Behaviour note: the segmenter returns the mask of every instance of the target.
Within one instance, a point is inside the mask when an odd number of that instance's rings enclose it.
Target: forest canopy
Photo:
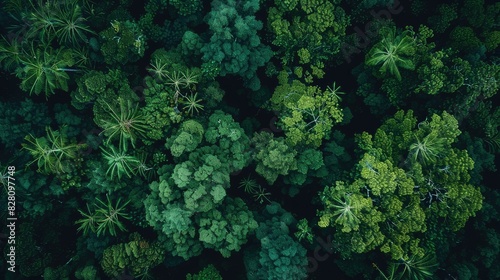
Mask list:
[[[495,180],[500,150],[500,47],[500,3],[485,0],[415,1],[381,0],[144,0],[0,0],[0,78],[3,88],[0,98],[0,215],[7,225],[0,230],[1,279],[89,280],[108,279],[240,279],[271,280],[330,279],[333,274],[339,279],[500,279],[500,202],[500,194]]]

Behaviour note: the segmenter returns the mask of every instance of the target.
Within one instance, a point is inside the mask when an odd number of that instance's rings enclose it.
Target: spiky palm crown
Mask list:
[[[421,140],[415,135],[416,142],[412,143],[409,148],[409,155],[414,162],[419,162],[422,164],[430,164],[436,161],[438,157],[442,152],[444,148],[444,143],[443,139],[439,138],[436,132],[431,132]]]
[[[98,224],[96,232],[98,236],[107,232],[113,236],[117,236],[117,229],[121,231],[125,231],[125,227],[121,221],[121,219],[130,219],[130,216],[125,212],[125,208],[130,202],[129,200],[121,205],[121,199],[120,197],[114,206],[109,197],[110,196],[106,196],[108,201],[104,202],[98,198],[96,198],[99,204],[95,203],[96,208],[97,222]]]
[[[334,215],[337,217],[335,221],[351,229],[356,228],[360,221],[356,215],[357,207],[351,198],[349,194],[345,194],[342,198],[337,196],[338,197],[333,197],[333,202],[332,207],[335,208]]]
[[[68,44],[72,46],[76,46],[81,42],[87,42],[87,34],[95,34],[85,23],[86,19],[83,14],[84,13],[77,0],[60,1],[56,0],[28,0],[25,6],[16,12],[21,14],[19,20],[22,24],[23,20],[28,23],[26,30],[24,35],[28,38],[39,38],[43,43],[47,44],[56,39],[59,43],[64,45]]]
[[[40,172],[49,173],[61,173],[68,172],[68,168],[67,161],[75,158],[78,150],[85,146],[69,142],[64,133],[65,132],[54,131],[48,127],[46,129],[47,134],[46,137],[36,138],[30,134],[25,137],[26,143],[22,143],[23,149],[27,149],[34,159],[27,165],[30,165],[36,162]]]
[[[19,58],[20,66],[16,70],[16,76],[22,80],[20,87],[31,94],[35,93],[37,95],[43,92],[47,95],[54,94],[56,89],[68,90],[68,86],[67,82],[69,79],[68,71],[72,71],[75,70],[66,68],[73,62],[67,60],[66,55],[72,51],[61,48],[54,50],[49,47],[45,49],[36,48],[32,44],[27,51],[23,51],[22,55]]]
[[[184,109],[191,117],[195,112],[198,113],[205,108],[204,107],[204,106],[200,104],[203,100],[197,98],[198,93],[193,93],[188,96],[185,96],[182,100],[182,104],[184,104],[183,110]]]
[[[102,234],[108,233],[112,236],[117,236],[117,230],[126,231],[126,230],[121,220],[125,219],[129,220],[130,216],[125,212],[125,208],[130,202],[121,203],[121,199],[120,197],[114,205],[107,194],[107,200],[105,202],[98,198],[96,198],[97,204],[95,201],[93,204],[94,211],[93,212],[87,203],[87,212],[80,210],[77,211],[84,217],[75,222],[75,224],[80,225],[78,231],[82,230],[85,235],[91,232],[96,233],[98,237]]]
[[[414,40],[409,36],[407,32],[404,32],[398,36],[396,36],[396,32],[394,28],[384,28],[381,32],[384,36],[382,40],[373,46],[373,47],[368,53],[366,57],[366,64],[373,66],[381,64],[380,72],[384,74],[387,70],[399,80],[401,80],[401,75],[398,68],[400,67],[406,69],[414,69],[414,64],[410,56],[414,53],[415,49]]]
[[[146,69],[155,76],[154,77],[162,81],[168,77],[166,76],[170,73],[169,72],[167,69],[168,66],[167,63],[162,62],[161,59],[155,58],[155,60],[154,61],[150,63],[150,67]]]
[[[125,153],[127,152],[118,150],[114,146],[109,146],[108,150],[102,147],[101,148],[104,159],[107,161],[108,167],[106,173],[112,180],[116,175],[120,180],[123,175],[125,175],[130,178],[135,173],[137,169],[141,162],[135,157]]]
[[[138,110],[138,104],[133,106],[132,101],[128,99],[126,101],[120,97],[118,98],[119,108],[115,108],[111,106],[106,102],[104,104],[107,109],[105,116],[105,118],[101,118],[99,122],[100,126],[104,129],[102,133],[107,136],[106,144],[110,144],[113,139],[119,138],[119,148],[123,150],[128,150],[128,141],[135,147],[135,143],[138,137],[145,137],[149,127],[144,117]]]
[[[257,182],[249,177],[248,177],[241,180],[238,187],[243,189],[246,193],[255,193],[257,190],[259,186]]]

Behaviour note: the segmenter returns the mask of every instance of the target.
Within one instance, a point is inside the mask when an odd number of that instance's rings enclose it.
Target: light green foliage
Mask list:
[[[13,71],[20,63],[20,59],[22,55],[22,47],[20,43],[16,40],[10,40],[4,37],[5,36],[0,36],[0,65],[4,70],[9,71]]]
[[[173,93],[166,85],[156,81],[150,77],[145,78],[146,87],[144,90],[146,105],[141,108],[141,114],[145,116],[146,122],[151,128],[147,133],[148,138],[155,140],[165,138],[167,130],[170,124],[180,122],[182,119],[180,111],[173,106]]]
[[[421,82],[414,91],[417,93],[421,92],[433,95],[444,92],[449,93],[453,93],[464,84],[465,81],[471,70],[470,64],[466,61],[460,58],[454,58],[453,53],[450,49],[432,52],[424,55],[422,63],[417,69]]]
[[[178,187],[184,190],[184,201],[187,209],[198,212],[206,212],[213,208],[218,204],[220,204],[226,195],[225,189],[229,186],[229,177],[228,168],[213,152],[208,149],[199,148],[190,155],[190,160],[176,165],[173,173],[172,178]]]
[[[436,232],[428,232],[426,224],[432,219],[443,219],[442,228],[437,230],[450,230],[455,231],[463,227],[466,221],[481,208],[482,196],[478,188],[469,184],[469,173],[474,163],[465,150],[460,150],[452,146],[460,133],[457,120],[451,115],[445,112],[440,115],[434,114],[427,120],[418,124],[411,110],[406,113],[400,111],[392,118],[387,120],[376,132],[373,138],[366,133],[358,137],[358,146],[365,152],[358,163],[352,183],[337,182],[335,187],[327,187],[320,197],[326,209],[319,212],[321,228],[331,226],[341,229],[334,234],[342,245],[339,249],[348,257],[352,252],[363,253],[379,247],[382,252],[390,254],[393,259],[407,258],[411,255],[422,257],[424,249],[419,244],[422,237],[427,242],[432,242],[425,237]]]
[[[235,122],[231,115],[227,114],[217,109],[209,118],[208,126],[205,132],[205,140],[212,145],[216,144],[221,148],[221,152],[227,160],[229,164],[230,172],[241,170],[250,163],[250,151],[248,150],[250,142],[244,131],[237,122]]]
[[[262,44],[256,32],[262,28],[262,23],[255,18],[255,14],[259,8],[259,0],[252,0],[241,4],[234,0],[216,0],[211,3],[212,8],[205,19],[209,26],[212,34],[210,40],[201,50],[203,55],[202,60],[206,63],[214,62],[220,66],[220,76],[225,76],[229,74],[234,74],[242,77],[247,87],[253,90],[258,90],[260,87],[260,82],[256,74],[257,69],[265,64],[272,57],[272,52],[270,48]]]
[[[92,70],[79,77],[76,81],[77,85],[77,89],[71,93],[72,101],[73,106],[78,109],[83,109],[85,105],[92,103],[96,100],[105,100],[109,101],[112,100],[111,104],[115,103],[119,92],[123,96],[128,96],[132,90],[126,81],[127,81],[127,74],[120,70],[114,69],[107,72]]]
[[[276,88],[271,100],[272,108],[280,112],[280,120],[279,125],[284,131],[286,136],[286,140],[293,146],[301,144],[317,147],[321,145],[323,139],[327,138],[332,129],[333,125],[342,121],[343,115],[342,110],[339,106],[339,98],[336,90],[334,91],[328,89],[324,91],[316,86],[306,85],[297,80],[293,80],[290,84],[286,79],[286,72],[280,80],[280,85]]]
[[[296,69],[298,77],[309,83],[313,82],[313,78],[322,78],[324,74],[323,69],[326,61],[327,61],[340,51],[341,38],[345,35],[345,30],[349,23],[349,19],[344,10],[339,6],[331,1],[323,0],[292,0],[290,1],[274,1],[276,7],[271,7],[268,12],[267,25],[269,30],[273,33],[274,37],[272,43],[278,48],[277,55],[285,69]]]
[[[401,259],[397,262],[390,262],[387,269],[387,273],[383,273],[376,264],[372,264],[378,271],[384,280],[407,279],[420,280],[431,279],[434,275],[438,264],[434,255],[429,254],[425,254],[422,256],[414,255],[410,257]]]
[[[95,279],[96,280],[100,280],[100,277],[98,276],[98,272],[96,267],[92,265],[88,265],[84,267],[79,269],[75,272],[75,276],[77,279],[84,280],[91,280]]]
[[[95,119],[97,124],[104,129],[102,133],[107,137],[106,144],[108,144],[117,137],[119,140],[119,148],[125,152],[128,148],[129,141],[135,149],[135,143],[138,137],[145,137],[149,128],[145,118],[138,110],[138,104],[133,104],[131,100],[118,97],[117,106],[113,104],[111,106],[108,102],[103,102],[106,109],[103,113],[99,115],[99,119]]]
[[[87,41],[87,35],[93,33],[85,22],[87,20],[83,15],[80,1],[76,0],[64,1],[64,2],[52,0],[44,2],[30,0],[25,3],[29,11],[22,14],[21,19],[27,23],[29,27],[25,34],[29,39],[38,39],[43,42],[48,43],[55,39],[61,44],[67,44],[76,45],[83,41]]]
[[[107,162],[108,168],[105,175],[109,176],[112,180],[116,175],[120,180],[123,175],[125,175],[130,178],[135,172],[140,163],[140,161],[135,157],[127,154],[125,150],[118,149],[113,146],[109,146],[109,151],[101,147],[102,153],[104,160]]]
[[[218,270],[211,264],[209,265],[208,265],[199,272],[193,275],[194,274],[188,273],[186,276],[186,280],[204,280],[208,279],[213,280],[221,280],[223,279]]]
[[[158,140],[166,137],[166,131],[171,123],[177,123],[183,120],[184,114],[191,116],[202,111],[204,107],[203,104],[213,98],[208,94],[202,94],[205,88],[197,88],[197,84],[203,79],[199,68],[189,68],[182,59],[181,53],[175,50],[158,49],[152,54],[150,66],[148,70],[153,77],[146,77],[145,80],[146,87],[143,92],[145,97],[146,105],[141,109],[146,119],[146,121],[153,129],[148,133],[148,137],[154,140]]]
[[[188,152],[192,152],[202,142],[204,130],[201,124],[194,120],[188,120],[183,122],[180,127],[176,134],[168,138],[165,146],[169,149],[174,157],[180,157],[183,153]]]
[[[163,262],[165,253],[158,242],[150,242],[142,238],[137,232],[133,234],[131,234],[129,242],[117,244],[105,249],[103,255],[101,262],[101,266],[108,277],[116,277],[122,273],[125,268],[130,272],[133,277],[140,277],[145,274],[151,269]]]
[[[413,38],[412,39],[409,35],[407,30],[398,35],[396,33],[395,27],[393,28],[384,28],[378,32],[382,35],[382,39],[372,47],[372,49],[366,54],[365,64],[369,66],[376,66],[381,65],[379,70],[380,74],[385,75],[387,71],[401,81],[401,76],[399,68],[413,70],[415,67],[412,57],[415,52],[415,46]]]
[[[19,65],[15,71],[16,76],[21,79],[20,88],[24,91],[29,93],[38,95],[43,92],[46,96],[54,94],[56,90],[61,89],[67,92],[68,88],[68,81],[70,77],[67,72],[74,70],[67,68],[73,66],[73,62],[71,58],[71,50],[67,50],[62,48],[55,50],[49,47],[44,49],[36,48],[32,45],[30,49],[26,50],[19,58]]]
[[[114,64],[125,64],[128,62],[134,62],[143,56],[146,48],[146,39],[139,27],[135,22],[129,21],[119,21],[115,20],[110,23],[111,26],[99,33],[101,41],[101,47],[100,49],[106,63],[111,65]]]
[[[34,159],[34,160],[27,164],[30,165],[36,162],[39,172],[46,173],[55,173],[55,174],[68,172],[70,170],[71,160],[75,159],[79,150],[86,146],[82,144],[76,144],[76,141],[71,141],[67,138],[63,129],[54,131],[47,127],[46,129],[47,135],[43,137],[37,138],[30,134],[25,137],[26,142],[22,144],[23,148],[29,152]]]
[[[125,208],[129,203],[130,201],[121,204],[121,199],[120,197],[114,205],[107,194],[107,201],[105,202],[97,198],[92,207],[87,204],[87,212],[80,210],[77,211],[84,217],[74,223],[80,225],[77,231],[83,230],[84,234],[86,235],[91,232],[97,234],[97,236],[108,233],[112,236],[117,236],[117,230],[122,231],[126,231],[121,219],[130,219],[130,216],[126,213]]]
[[[297,230],[294,234],[296,238],[300,241],[303,239],[307,240],[311,245],[313,242],[313,235],[311,227],[309,227],[307,219],[304,218],[304,219],[299,220],[297,224]]]
[[[223,257],[230,258],[232,251],[239,251],[242,245],[246,243],[248,235],[254,231],[259,226],[255,220],[252,213],[243,201],[239,198],[234,199],[230,198],[226,198],[220,210],[216,209],[199,215],[196,222],[199,226],[199,238],[203,243],[206,248],[211,248],[220,252]]]
[[[252,144],[255,148],[255,152],[253,154],[253,158],[257,163],[256,172],[265,178],[268,184],[272,185],[276,180],[279,175],[286,175],[290,172],[288,171],[297,169],[297,158],[296,160],[297,151],[285,143],[284,139],[280,137],[275,139],[272,134],[262,131],[264,132],[256,133],[252,139]]]

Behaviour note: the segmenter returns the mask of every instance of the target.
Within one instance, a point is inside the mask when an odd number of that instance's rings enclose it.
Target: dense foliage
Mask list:
[[[500,279],[500,195],[494,179],[500,151],[500,111],[498,104],[500,85],[500,2],[480,0],[453,0],[449,2],[380,0],[142,0],[0,0],[0,79],[4,87],[0,99],[0,216],[9,225],[0,229],[1,278],[8,279],[288,279],[399,279]]]

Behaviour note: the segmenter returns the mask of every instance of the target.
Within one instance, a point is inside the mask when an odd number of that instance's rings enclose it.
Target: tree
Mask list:
[[[124,210],[126,206],[131,202],[129,200],[121,205],[121,198],[117,200],[115,206],[108,195],[106,195],[107,201],[105,202],[96,197],[97,203],[93,203],[94,212],[87,206],[88,213],[78,210],[83,217],[83,218],[75,222],[75,224],[80,224],[78,231],[83,230],[85,235],[91,232],[96,233],[98,237],[102,234],[108,233],[112,236],[117,236],[117,230],[122,231],[126,231],[121,219],[130,219],[130,217]]]
[[[69,76],[67,72],[78,70],[67,68],[73,64],[68,58],[68,54],[69,50],[65,50],[61,48],[54,51],[53,49],[49,47],[43,49],[31,47],[28,51],[23,53],[19,58],[19,66],[16,70],[16,76],[22,80],[20,86],[23,91],[27,91],[30,95],[34,93],[37,95],[43,92],[47,96],[54,94],[56,89],[68,90],[68,84]]]
[[[375,44],[366,56],[365,63],[369,66],[376,66],[381,64],[380,73],[385,74],[388,70],[391,75],[393,75],[399,80],[401,80],[401,76],[399,68],[413,70],[415,67],[411,57],[415,52],[415,47],[414,40],[408,35],[408,31],[405,31],[398,35],[397,36],[395,28],[385,28],[380,31],[382,37],[381,41]]]
[[[477,187],[470,185],[469,181],[473,163],[466,150],[461,150],[452,146],[459,136],[458,123],[453,116],[445,112],[439,115],[433,114],[429,119],[418,124],[412,111],[405,112],[399,111],[379,127],[373,136],[365,132],[357,138],[362,155],[350,180],[336,182],[335,186],[325,188],[320,197],[325,209],[318,212],[320,227],[333,227],[339,229],[335,232],[336,248],[347,257],[355,253],[364,253],[378,248],[381,252],[389,254],[394,260],[409,260],[423,257],[425,251],[434,250],[433,236],[441,232],[456,231],[463,227],[466,221],[480,209],[482,204],[482,195]],[[439,221],[440,227],[429,229],[430,221]]]
[[[333,125],[342,121],[343,115],[339,102],[338,89],[334,90],[328,89],[324,91],[317,86],[307,85],[297,80],[288,81],[288,75],[282,71],[279,78],[280,84],[275,90],[271,99],[272,109],[277,110],[280,114],[280,118],[279,125],[285,132],[287,142],[294,146],[302,144],[314,147],[320,146],[323,139],[327,138],[332,129]]]
[[[106,174],[113,180],[116,175],[120,180],[123,174],[130,178],[135,173],[138,166],[139,166],[140,162],[135,156],[127,155],[125,150],[117,149],[113,146],[109,146],[109,151],[101,147],[103,157],[107,162],[108,168]]]
[[[118,108],[111,106],[108,102],[104,101],[103,102],[106,109],[105,113],[100,115],[100,119],[97,120],[97,124],[104,129],[102,132],[107,137],[106,144],[110,144],[111,140],[115,138],[119,138],[119,147],[122,151],[126,151],[128,148],[128,142],[130,142],[133,147],[135,147],[135,143],[138,137],[145,137],[149,128],[144,116],[138,110],[138,103],[134,106],[131,100],[122,97],[118,97]]]
[[[220,69],[219,76],[225,76],[229,74],[235,74],[243,78],[246,86],[254,91],[259,89],[261,85],[256,73],[257,69],[265,64],[272,57],[272,52],[270,48],[261,43],[257,31],[262,29],[262,23],[255,18],[255,14],[259,9],[259,1],[255,0],[249,1],[241,5],[236,0],[216,0],[211,3],[212,8],[205,19],[210,28],[211,34],[210,41],[201,48],[202,58],[206,66],[213,62],[219,65]]]
[[[276,57],[280,62],[277,70],[294,71],[298,78],[307,83],[312,83],[314,78],[322,78],[325,73],[324,69],[326,62],[336,55],[340,50],[342,38],[345,34],[349,21],[349,17],[341,7],[335,2],[323,0],[303,1],[292,0],[290,1],[274,1],[275,5],[269,9],[267,20],[267,25],[273,36],[272,44],[277,48],[277,52]]]
[[[46,128],[47,136],[45,137],[36,138],[30,134],[25,137],[26,143],[22,144],[23,148],[27,150],[34,158],[34,160],[27,164],[30,165],[36,162],[39,172],[48,173],[63,173],[69,171],[69,161],[76,158],[79,149],[83,148],[84,145],[69,141],[65,135],[64,130],[58,131],[54,131],[48,127]]]

